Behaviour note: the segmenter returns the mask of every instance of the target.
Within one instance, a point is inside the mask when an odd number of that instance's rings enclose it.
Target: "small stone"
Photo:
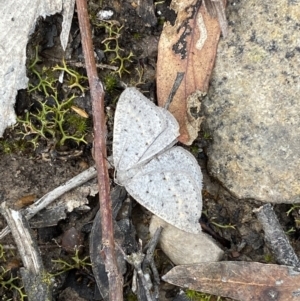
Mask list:
[[[202,232],[197,234],[188,233],[177,228],[165,222],[157,216],[153,215],[150,225],[149,229],[151,237],[155,232],[155,230],[162,225],[163,229],[159,243],[163,251],[170,259],[173,263],[177,265],[199,263],[201,262],[220,261],[224,253],[217,245],[209,236]]]
[[[59,301],[66,301],[70,300],[75,301],[83,301],[87,300],[85,298],[81,298],[78,294],[73,288],[69,287],[67,287],[59,296]]]
[[[231,254],[232,258],[238,258],[240,255],[240,253],[236,251],[232,251]]]
[[[82,249],[83,237],[83,236],[76,228],[72,227],[71,228],[64,232],[63,236],[62,237],[62,248],[69,253],[75,253],[76,249]]]

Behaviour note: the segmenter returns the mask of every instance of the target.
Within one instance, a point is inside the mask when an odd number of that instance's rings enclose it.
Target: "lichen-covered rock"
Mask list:
[[[45,17],[62,11],[64,19],[60,36],[63,49],[65,49],[68,41],[69,34],[74,8],[75,0],[68,1],[56,0],[48,0],[42,1],[36,0],[32,1],[26,0],[16,0],[8,2],[2,0],[0,3],[0,64],[1,65],[0,72],[0,138],[6,127],[13,125],[16,121],[16,117],[14,111],[15,98],[17,94],[17,90],[27,88],[28,80],[26,76],[26,46],[30,35],[34,31],[35,23],[39,16]]]
[[[216,64],[208,97],[203,102],[203,108],[206,116],[205,127],[212,137],[212,142],[208,150],[210,173],[219,180],[238,198],[254,198],[265,202],[284,203],[300,202],[300,57],[300,35],[299,31],[300,1],[260,1],[250,0],[248,1],[229,1],[227,9],[227,15],[229,22],[229,34],[227,38],[220,40]]]

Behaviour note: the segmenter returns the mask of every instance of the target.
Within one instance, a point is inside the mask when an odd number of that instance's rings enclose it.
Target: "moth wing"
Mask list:
[[[176,139],[179,135],[179,126],[175,118],[169,112],[162,108],[158,107],[154,104],[135,88],[127,88],[121,95],[118,102],[114,120],[113,155],[114,164],[116,169],[121,171],[125,171],[137,166],[145,163],[152,157],[174,144],[177,140]]]
[[[202,173],[196,159],[187,151],[180,147],[174,147],[155,157],[148,163],[136,171],[135,175],[129,181],[125,183],[125,187],[131,196],[144,207],[167,222],[182,230],[193,233],[199,233],[201,229],[199,222],[202,209],[202,196],[201,192],[202,186]]]

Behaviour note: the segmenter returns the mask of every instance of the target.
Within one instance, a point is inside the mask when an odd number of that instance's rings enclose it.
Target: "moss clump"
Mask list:
[[[105,88],[108,93],[112,93],[116,88],[118,83],[118,79],[116,77],[113,73],[111,73],[107,74],[104,78],[104,84]]]
[[[189,289],[185,292],[188,299],[188,300],[193,301],[222,301],[222,298],[219,296],[215,296],[208,294],[191,290],[190,291]]]

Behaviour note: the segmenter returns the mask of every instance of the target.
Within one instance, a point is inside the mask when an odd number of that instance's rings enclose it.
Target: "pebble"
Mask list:
[[[152,237],[156,229],[162,225],[163,229],[160,239],[159,244],[163,251],[169,258],[174,264],[178,265],[187,264],[191,264],[203,262],[214,262],[219,261],[222,259],[224,252],[219,247],[213,239],[206,234],[202,232],[197,234],[189,233],[181,230],[167,223],[158,217],[153,214],[150,224],[149,230]]]

